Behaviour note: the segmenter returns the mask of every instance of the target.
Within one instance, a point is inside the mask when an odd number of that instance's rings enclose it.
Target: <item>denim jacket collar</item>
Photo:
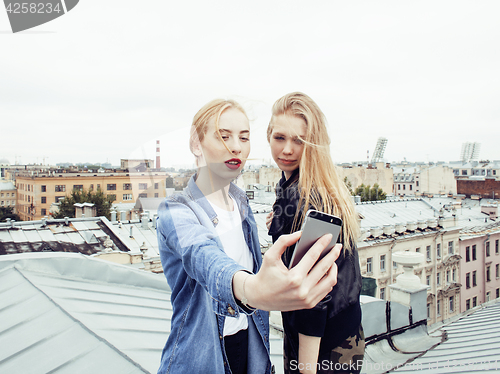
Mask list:
[[[216,213],[209,202],[205,196],[199,188],[196,183],[197,173],[189,179],[188,184],[184,191],[187,194],[200,205],[209,217],[215,228],[218,224],[218,218]],[[246,206],[248,203],[248,198],[245,193],[232,182],[231,181],[229,188],[229,194],[237,204],[239,209],[242,221],[248,218],[248,212]]]

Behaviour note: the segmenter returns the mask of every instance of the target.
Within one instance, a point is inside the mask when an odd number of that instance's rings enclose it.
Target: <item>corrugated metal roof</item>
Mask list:
[[[76,254],[44,253],[0,256],[0,347],[0,373],[46,373],[50,372],[65,373],[155,373],[159,365],[162,350],[169,332],[171,315],[170,294],[163,275],[157,275]]]
[[[471,314],[462,317],[458,320],[440,328],[440,330],[445,331],[447,335],[447,340],[407,365],[400,368],[396,372],[406,372],[445,373],[475,373],[485,371],[500,372],[500,301],[496,301],[491,304],[482,307]]]
[[[439,215],[437,210],[431,207],[423,201],[419,199],[410,199],[406,200],[383,201],[368,203],[360,203],[356,204],[356,211],[364,217],[361,221],[361,227],[364,228],[378,227],[386,224],[393,225],[400,223],[415,222],[419,220],[437,219]]]

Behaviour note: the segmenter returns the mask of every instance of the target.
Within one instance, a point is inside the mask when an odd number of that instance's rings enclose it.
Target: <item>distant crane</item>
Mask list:
[[[466,142],[462,144],[461,155],[461,160],[464,164],[473,160],[477,160],[479,157],[479,153],[481,144],[477,142]]]
[[[374,153],[373,153],[371,161],[372,164],[383,161],[383,156],[385,151],[388,140],[387,138],[381,137],[379,138],[378,138]]]

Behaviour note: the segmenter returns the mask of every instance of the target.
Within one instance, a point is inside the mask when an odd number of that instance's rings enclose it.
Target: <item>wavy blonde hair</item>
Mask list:
[[[307,209],[311,206],[320,211],[340,217],[343,222],[341,234],[346,249],[351,251],[359,236],[359,226],[352,198],[345,184],[339,177],[330,155],[330,140],[327,129],[326,118],[316,103],[308,96],[300,92],[293,92],[282,97],[275,102],[272,109],[272,116],[267,131],[267,138],[270,142],[274,120],[279,115],[295,116],[303,119],[306,124],[306,134],[304,139],[299,136],[304,144],[303,151],[299,166],[300,171],[298,184],[300,193],[299,207],[304,207],[296,212],[293,226],[295,231],[301,225]]]
[[[213,118],[215,122],[215,127],[219,138],[230,154],[232,153],[224,141],[219,130],[219,123],[222,113],[226,110],[232,108],[239,110],[249,119],[244,109],[240,104],[233,100],[227,99],[215,99],[204,105],[196,114],[193,119],[190,135],[189,144],[191,152],[197,157],[197,163],[198,161],[198,156],[196,156],[195,151],[196,144],[202,142],[207,132],[209,123]]]

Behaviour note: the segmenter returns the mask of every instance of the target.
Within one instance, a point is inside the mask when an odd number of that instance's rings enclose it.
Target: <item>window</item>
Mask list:
[[[73,185],[73,190],[82,191],[83,191],[83,185]]]
[[[440,259],[441,257],[441,244],[439,243],[437,243],[436,248],[436,255],[437,259]]]
[[[469,310],[470,308],[470,299],[467,299],[466,302],[466,310]]]
[[[41,197],[41,202],[42,204],[46,204],[46,197],[44,196]]]
[[[372,273],[372,258],[370,257],[371,258],[367,258],[366,271],[368,273]]]
[[[41,185],[41,192],[46,192],[46,185]]]
[[[477,297],[475,297],[477,296],[473,297],[472,302],[472,307],[476,307],[477,305]]]
[[[446,281],[448,285],[450,282],[450,270],[447,270],[446,273]]]
[[[486,247],[485,249],[486,253],[486,257],[489,257],[490,255],[490,243],[488,240],[486,243]]]
[[[454,269],[456,268],[452,269],[452,282],[454,282],[455,284],[456,280],[456,269]]]
[[[420,247],[417,247],[416,250],[417,253],[420,253]]]
[[[473,271],[472,278],[472,286],[475,287],[477,286],[477,271]]]
[[[449,241],[451,242],[448,242],[448,254],[452,255],[454,253],[453,248],[453,241]]]
[[[436,275],[436,284],[439,285],[441,284],[441,278],[440,280],[441,276],[441,274],[439,271]]]
[[[466,249],[466,262],[470,262],[470,246],[467,246]]]
[[[489,290],[486,294],[486,302],[490,301],[491,295],[490,291]]]
[[[454,296],[450,296],[449,299],[449,308],[450,312],[453,312],[454,310]]]
[[[140,198],[147,198],[147,196],[148,198],[147,193],[141,193],[137,196]]]
[[[124,183],[123,186],[123,190],[132,190],[132,184],[130,183]]]
[[[156,192],[154,195],[155,198],[158,198],[159,196],[158,192],[157,194]]]
[[[107,195],[112,202],[115,201],[116,201],[116,194],[109,194]]]
[[[409,189],[412,190],[412,185],[409,185]]]
[[[490,266],[487,266],[486,269],[486,281],[489,282],[491,281],[490,272]]]
[[[397,262],[393,261],[393,269],[397,269],[398,265],[397,266]]]
[[[386,270],[385,267],[385,261],[386,255],[381,255],[380,258],[380,271],[384,271]]]
[[[500,265],[498,264],[496,264],[496,268],[495,273],[496,271],[495,275],[497,279],[498,278],[500,277],[500,268],[499,270]]]
[[[46,216],[47,214],[47,210],[44,208],[41,209],[41,214],[42,216]]]
[[[140,190],[144,190],[148,188],[147,185],[147,183],[139,183],[139,188]]]
[[[437,316],[441,316],[441,300],[437,300]]]
[[[90,184],[90,186],[89,190],[92,191],[94,190],[94,185],[92,184]]]
[[[427,261],[431,261],[431,246],[429,245],[430,246],[426,246],[426,253]]]
[[[431,276],[429,275],[427,275],[426,278],[426,283],[429,287],[430,285],[430,280]]]
[[[154,183],[154,189],[159,189],[159,183]]]
[[[499,298],[500,296],[500,288],[497,288],[496,291],[496,298]]]
[[[110,190],[116,190],[116,184],[107,184],[107,188],[108,192]]]
[[[462,175],[465,176],[467,175],[467,170],[462,170]]]
[[[472,259],[473,261],[477,260],[476,251],[476,245],[472,245]]]
[[[399,183],[398,185],[398,190],[402,189],[401,188],[401,185]]]
[[[499,239],[498,239],[496,240],[495,241],[495,254],[499,254]]]
[[[418,188],[419,184],[419,181],[416,181],[416,185]]]
[[[133,200],[133,195],[131,194],[123,194],[123,201],[129,201]]]
[[[101,189],[101,188],[100,184],[97,184],[97,191],[100,191]]]
[[[406,186],[407,185],[403,184],[403,190],[406,190]]]
[[[427,319],[428,319],[432,318],[430,316],[430,303],[427,303]]]
[[[66,190],[66,186],[64,185],[56,185],[55,188],[55,192],[65,192]]]
[[[383,288],[380,288],[380,299],[385,300],[385,287],[381,287]]]
[[[469,289],[470,287],[470,273],[466,273],[466,289]]]

